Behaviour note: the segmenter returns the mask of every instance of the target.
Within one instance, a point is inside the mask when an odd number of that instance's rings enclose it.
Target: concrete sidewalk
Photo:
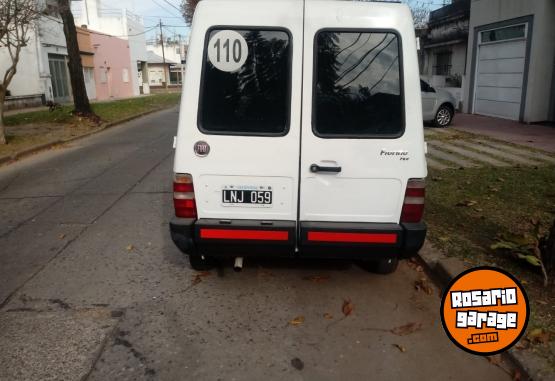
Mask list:
[[[513,121],[497,118],[470,114],[458,113],[453,120],[452,128],[459,130],[483,135],[500,140],[523,145],[555,153],[555,128],[553,127],[530,124],[524,124]]]

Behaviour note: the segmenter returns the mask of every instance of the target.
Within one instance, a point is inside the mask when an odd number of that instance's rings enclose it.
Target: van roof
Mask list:
[[[321,1],[330,2],[363,2],[371,4],[372,3],[386,4],[399,5],[405,5],[399,0],[304,0],[304,1],[309,2],[323,2]],[[292,1],[290,0],[203,0],[203,2],[222,2],[227,1],[235,3],[239,3],[256,2],[256,3],[267,2]],[[298,0],[299,1],[303,1],[303,0]]]

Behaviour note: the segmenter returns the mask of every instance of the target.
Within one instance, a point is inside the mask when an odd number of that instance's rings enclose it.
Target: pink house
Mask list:
[[[94,51],[94,77],[96,85],[96,100],[131,97],[133,96],[133,86],[131,76],[131,61],[128,41],[126,40],[99,33],[100,32],[90,31],[91,41]]]

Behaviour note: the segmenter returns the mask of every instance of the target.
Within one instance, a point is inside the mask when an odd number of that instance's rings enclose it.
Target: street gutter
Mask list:
[[[447,256],[432,246],[430,242],[426,240],[424,245],[417,255],[417,257],[424,266],[426,271],[430,274],[435,283],[440,287],[443,292],[451,281],[462,272],[470,268],[467,264],[457,258]],[[502,353],[502,356],[505,360],[516,367],[526,379],[537,381],[547,381],[555,379],[555,374],[549,367],[545,359],[528,350],[518,350],[514,348]]]

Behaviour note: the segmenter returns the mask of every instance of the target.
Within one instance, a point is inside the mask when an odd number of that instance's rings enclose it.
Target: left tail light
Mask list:
[[[197,213],[194,189],[192,176],[189,174],[174,174],[173,191],[173,196],[175,213],[176,217],[189,218],[197,218]]]

